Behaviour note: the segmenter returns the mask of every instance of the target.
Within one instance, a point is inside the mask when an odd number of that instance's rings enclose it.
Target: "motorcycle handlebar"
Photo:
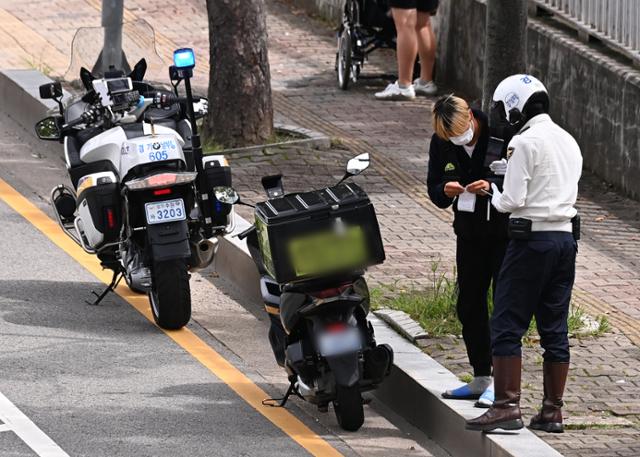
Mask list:
[[[148,92],[144,94],[144,98],[152,98],[154,105],[160,108],[165,108],[177,103],[182,104],[188,103],[187,97],[180,97],[170,92],[166,91],[158,91],[156,92]],[[196,104],[198,102],[203,98],[199,97],[194,97],[193,100]]]
[[[237,237],[241,240],[243,240],[253,232],[256,230],[256,226],[254,225],[253,225],[249,227],[249,228],[242,232],[237,235]]]
[[[77,118],[73,120],[62,126],[62,129],[65,130],[73,127],[78,125],[93,122],[97,119],[99,112],[96,107],[92,106],[88,110],[84,112]]]

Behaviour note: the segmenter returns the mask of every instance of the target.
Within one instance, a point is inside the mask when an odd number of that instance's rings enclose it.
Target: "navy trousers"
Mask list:
[[[570,357],[569,350],[567,319],[575,275],[575,264],[577,245],[571,233],[559,232],[532,232],[530,240],[510,240],[497,283],[494,310],[491,321],[492,352],[494,356],[521,356],[521,340],[534,316],[544,352],[544,360],[548,362],[569,362]]]

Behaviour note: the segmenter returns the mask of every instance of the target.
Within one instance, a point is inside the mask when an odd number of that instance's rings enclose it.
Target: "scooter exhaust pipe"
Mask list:
[[[203,269],[210,265],[213,262],[218,245],[218,238],[210,239],[206,239],[204,238],[198,241],[190,241],[191,247],[190,271],[198,271]]]

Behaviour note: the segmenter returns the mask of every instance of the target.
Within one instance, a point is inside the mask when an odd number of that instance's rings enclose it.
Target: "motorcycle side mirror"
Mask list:
[[[279,175],[274,175],[266,176],[261,179],[262,184],[269,198],[270,199],[282,197],[284,194],[282,175],[278,174]]]
[[[217,200],[222,203],[231,205],[238,204],[255,208],[255,206],[251,204],[241,201],[240,197],[236,190],[231,187],[225,186],[217,186],[212,189]]]
[[[355,176],[360,174],[369,167],[370,163],[370,157],[369,153],[363,153],[353,158],[348,161],[347,166],[346,172],[342,179],[337,183],[340,184],[344,181],[350,177]]]
[[[39,86],[39,93],[41,99],[54,99],[62,97],[63,93],[61,83],[59,82],[52,82]]]
[[[169,67],[169,75],[170,79],[172,82],[179,83],[182,79],[180,72],[180,70],[174,65],[173,65]]]
[[[60,122],[62,118],[59,116],[51,116],[37,122],[35,126],[35,130],[37,135],[39,139],[43,140],[52,141],[58,141],[62,138],[62,134],[60,126]]]
[[[213,188],[214,194],[217,200],[222,203],[233,205],[240,202],[240,197],[236,190],[231,187],[225,186],[218,186]]]
[[[354,176],[360,174],[369,167],[370,163],[370,157],[369,153],[363,153],[349,160],[347,164],[347,172],[350,176]]]
[[[63,106],[61,101],[63,96],[63,92],[61,83],[56,81],[39,86],[39,94],[41,99],[52,99],[56,101],[58,105],[60,114],[62,115],[64,110]]]
[[[199,101],[194,101],[193,108],[196,119],[200,119],[204,118],[208,114],[209,104],[207,97],[197,97]]]

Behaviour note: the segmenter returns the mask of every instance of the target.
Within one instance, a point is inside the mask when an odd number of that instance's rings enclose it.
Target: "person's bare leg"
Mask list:
[[[398,81],[399,85],[405,87],[412,84],[413,69],[418,50],[416,31],[417,13],[417,9],[408,9],[392,8],[392,13],[397,32],[397,45]]]
[[[428,82],[433,80],[433,70],[435,62],[436,52],[436,39],[431,22],[431,14],[419,11],[418,10],[417,14],[416,33],[417,31],[418,51],[420,56],[421,70],[420,79],[424,82]]]

